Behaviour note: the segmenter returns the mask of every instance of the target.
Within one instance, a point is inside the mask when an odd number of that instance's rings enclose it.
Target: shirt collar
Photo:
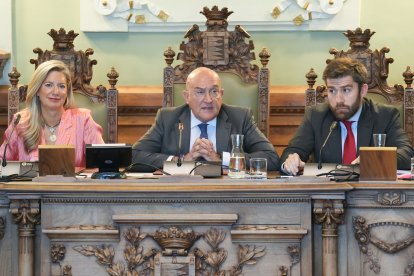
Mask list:
[[[198,127],[199,124],[203,123],[203,122],[196,118],[194,114],[193,115],[193,111],[191,111],[191,118],[190,125],[191,123],[191,128],[196,127]],[[215,117],[215,118],[207,122],[206,123],[212,126],[216,127],[217,121],[217,117]]]

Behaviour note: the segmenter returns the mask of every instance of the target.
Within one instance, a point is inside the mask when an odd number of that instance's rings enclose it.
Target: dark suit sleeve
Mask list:
[[[386,146],[393,146],[397,147],[397,165],[398,169],[403,169],[405,170],[410,169],[411,163],[411,158],[414,154],[414,152],[408,137],[400,125],[399,112],[396,108],[391,108],[391,113],[386,116],[390,118],[387,127],[383,133],[387,133],[386,142]],[[385,119],[384,116],[381,116],[382,119]],[[381,131],[376,133],[382,133]]]
[[[307,162],[310,155],[314,152],[315,148],[315,131],[312,125],[312,109],[307,109],[305,113],[304,118],[301,124],[297,130],[294,136],[290,141],[288,145],[285,150],[284,149],[280,162],[280,166],[284,163],[287,158],[289,154],[297,153],[302,161]]]
[[[249,164],[250,162],[250,158],[266,158],[267,160],[268,171],[275,171],[279,169],[279,157],[275,150],[273,146],[262,132],[258,128],[250,111],[246,110],[245,114],[239,114],[244,116],[243,125],[244,142],[244,146],[246,157],[246,163]]]
[[[169,153],[163,153],[162,148],[162,142],[166,131],[164,118],[165,114],[160,109],[157,113],[155,120],[155,122],[152,126],[142,138],[133,145],[133,163],[138,163],[133,170],[142,171],[153,171],[156,169],[153,167],[159,168],[163,168],[163,162],[169,157]],[[147,164],[151,166],[143,165]]]

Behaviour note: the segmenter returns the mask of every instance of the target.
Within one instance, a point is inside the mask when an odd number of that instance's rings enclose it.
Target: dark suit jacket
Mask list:
[[[364,146],[373,146],[372,133],[383,133],[387,134],[386,141],[386,146],[397,146],[397,165],[398,169],[410,169],[410,159],[414,153],[410,141],[400,125],[399,118],[400,114],[396,108],[380,104],[377,104],[368,99],[364,99],[361,113],[358,124],[357,148]],[[335,118],[327,103],[323,103],[312,107],[306,110],[303,122],[298,129],[294,137],[284,151],[281,158],[280,165],[284,162],[289,154],[294,153],[298,153],[301,159],[306,162],[311,154],[313,153],[317,162],[320,158],[319,154],[320,148],[327,136],[331,125]],[[327,163],[342,163],[341,129],[338,125],[333,131],[330,137],[322,151],[322,162]]]
[[[163,108],[159,110],[156,116],[155,123],[141,139],[133,145],[133,162],[149,164],[159,168],[163,168],[163,162],[171,155],[178,156],[178,145],[179,135],[178,124],[183,122],[184,126],[182,134],[182,154],[188,153],[191,132],[190,125],[191,112],[187,104],[177,107]],[[257,157],[267,158],[268,162],[268,170],[277,170],[279,166],[278,160],[279,158],[273,146],[257,127],[251,114],[250,109],[223,104],[217,118],[216,141],[217,152],[220,154],[223,152],[230,152],[232,148],[230,134],[244,134],[244,150],[246,154],[246,163],[248,166],[250,158]],[[152,170],[149,167],[137,166],[137,170],[144,171]]]

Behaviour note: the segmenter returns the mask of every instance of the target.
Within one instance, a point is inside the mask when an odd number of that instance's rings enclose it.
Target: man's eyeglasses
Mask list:
[[[220,91],[218,88],[212,88],[214,89],[210,89],[208,92],[211,98],[216,99],[220,97],[221,96]],[[198,98],[204,98],[206,96],[207,92],[205,89],[195,89],[193,92],[194,95]]]

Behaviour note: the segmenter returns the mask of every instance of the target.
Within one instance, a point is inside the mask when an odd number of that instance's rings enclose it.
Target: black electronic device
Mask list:
[[[126,177],[124,173],[119,172],[120,167],[127,167],[131,164],[132,158],[132,149],[131,145],[121,144],[86,144],[86,168],[97,168],[100,170],[92,175],[92,178],[103,179],[109,179],[124,178]]]

